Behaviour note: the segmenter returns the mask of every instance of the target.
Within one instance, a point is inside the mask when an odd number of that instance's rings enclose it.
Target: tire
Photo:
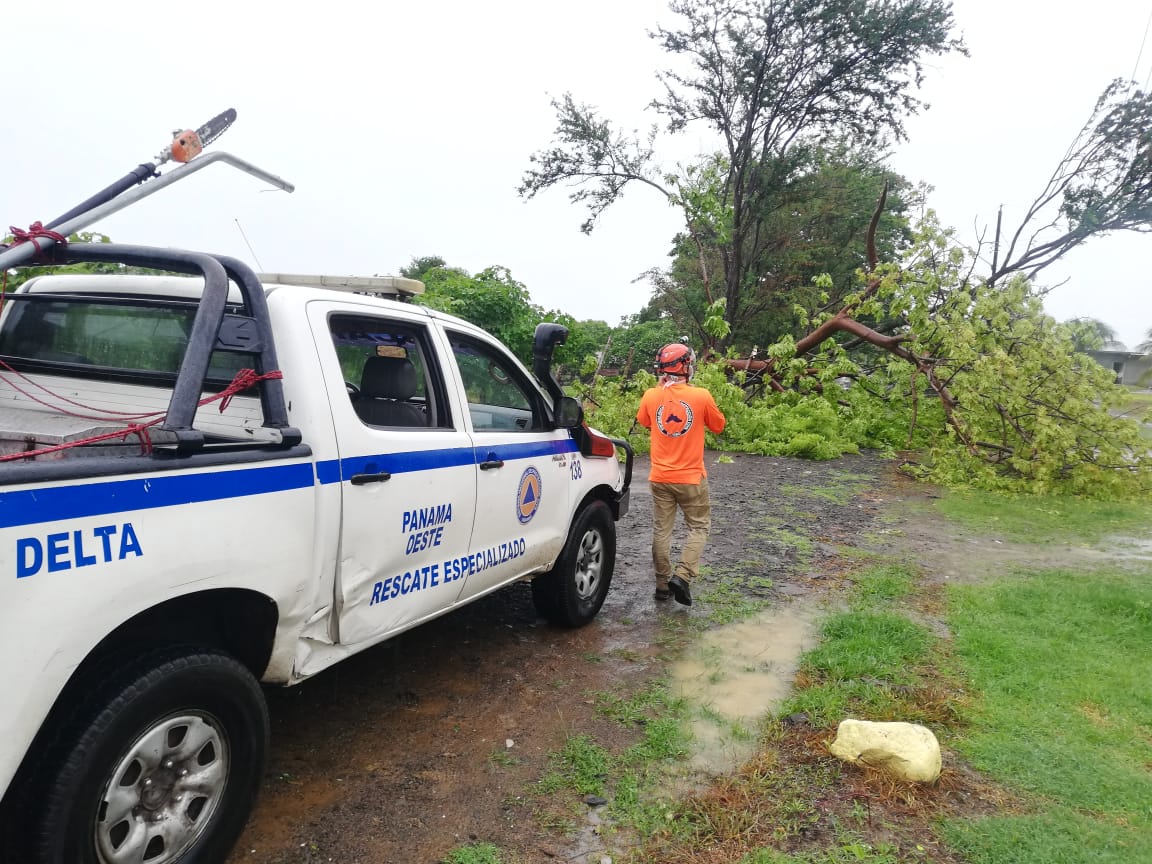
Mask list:
[[[609,507],[603,501],[593,500],[580,510],[572,525],[564,547],[553,569],[532,581],[533,597],[537,612],[554,624],[571,627],[579,627],[593,621],[602,606],[609,588],[614,568],[616,547],[615,526]]]
[[[150,653],[113,671],[81,704],[48,753],[28,827],[35,864],[221,864],[236,841],[247,820],[264,774],[269,736],[268,714],[260,685],[246,667],[228,655],[196,648],[170,649]]]

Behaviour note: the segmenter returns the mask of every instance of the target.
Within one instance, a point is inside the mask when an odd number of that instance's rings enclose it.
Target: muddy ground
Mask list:
[[[630,513],[619,523],[617,574],[599,619],[576,632],[552,627],[535,617],[527,584],[515,586],[350,659],[298,687],[269,692],[273,739],[269,770],[257,809],[228,864],[437,862],[457,845],[480,839],[520,853],[527,861],[586,860],[566,839],[541,830],[526,791],[547,769],[547,756],[571,735],[587,732],[608,741],[627,733],[595,712],[594,692],[630,692],[669,668],[668,631],[686,632],[677,616],[709,616],[708,603],[655,605],[649,557],[650,511],[645,462],[638,463]],[[739,572],[744,591],[764,595],[782,608],[798,599],[834,594],[862,551],[927,550],[935,543],[924,516],[926,489],[898,478],[891,463],[867,454],[824,463],[739,455],[722,464],[709,453],[714,528],[704,558],[707,582],[720,582]],[[974,538],[959,538],[959,561]],[[952,578],[943,564],[939,578]]]

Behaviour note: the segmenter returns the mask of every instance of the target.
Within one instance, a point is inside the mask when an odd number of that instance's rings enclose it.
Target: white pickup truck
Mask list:
[[[582,626],[599,612],[613,575],[616,521],[627,509],[632,456],[626,445],[588,428],[578,403],[562,393],[549,369],[553,348],[567,332],[555,324],[538,327],[532,374],[495,339],[471,324],[403,300],[423,286],[403,279],[259,276],[235,259],[166,249],[57,242],[56,262],[105,262],[184,275],[54,275],[34,277],[0,300],[0,789],[1,861],[24,864],[221,864],[246,822],[264,771],[269,730],[261,685],[293,685],[350,655],[519,580],[530,579],[538,612],[559,625]]]

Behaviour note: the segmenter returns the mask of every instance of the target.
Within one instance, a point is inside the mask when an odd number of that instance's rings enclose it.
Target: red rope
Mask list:
[[[75,447],[118,438],[122,440],[133,434],[140,438],[143,455],[152,452],[152,442],[146,430],[164,421],[166,414],[161,414],[143,423],[132,424],[123,429],[36,450],[0,455],[0,462],[5,462],[26,459]],[[221,401],[219,409],[222,414],[234,396],[265,380],[278,380],[283,378],[283,373],[278,370],[260,374],[251,369],[240,369],[227,387],[218,393],[199,400],[197,406],[202,407],[216,401]],[[98,416],[77,414],[62,410],[66,414],[87,419],[113,419]],[[56,407],[34,397],[22,390],[15,388],[29,398],[51,408]],[[141,419],[153,415],[147,414],[131,415]],[[79,404],[58,396],[73,404]]]
[[[13,226],[9,229],[15,240],[13,246],[30,241],[34,246],[38,256],[42,251],[39,241],[43,239],[50,239],[61,244],[67,244],[67,238],[61,233],[45,228],[40,221],[35,221],[26,231]]]
[[[25,397],[58,413],[83,419],[116,421],[139,420],[163,414],[159,411],[142,413],[119,412],[104,408],[101,414],[88,414],[70,411],[58,405],[40,398],[16,384],[4,375],[0,373],[0,379]],[[89,406],[54,392],[48,388],[12,367],[4,361],[0,359],[0,368],[21,379],[29,385],[45,392],[61,402],[91,410]]]
[[[222,400],[219,409],[220,413],[224,413],[234,395],[248,389],[260,382],[266,380],[278,380],[283,378],[283,374],[279,370],[258,374],[252,369],[241,369],[236,374],[232,382],[222,391],[214,396],[202,400],[197,404],[202,406],[218,399]]]

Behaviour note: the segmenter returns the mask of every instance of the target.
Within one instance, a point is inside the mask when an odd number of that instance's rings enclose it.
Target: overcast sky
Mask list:
[[[644,106],[660,92],[653,73],[665,63],[648,29],[675,21],[663,0],[507,0],[300,4],[256,2],[175,4],[62,0],[49,7],[19,6],[5,16],[0,62],[8,106],[0,133],[0,226],[47,221],[160,151],[175,128],[196,126],[229,106],[239,111],[237,123],[216,145],[297,184],[291,196],[218,164],[95,226],[118,241],[190,247],[235,255],[266,271],[347,274],[395,273],[415,256],[437,255],[472,272],[497,264],[507,267],[541,306],[614,323],[644,305],[650,290],[637,276],[664,263],[679,220],[655,193],[638,187],[605,214],[592,237],[578,232],[585,213],[555,189],[526,204],[515,192],[531,153],[550,143],[555,117],[549,100],[568,91],[626,129],[645,129],[657,119]],[[1005,224],[1013,224],[1042,187],[1109,80],[1133,76],[1143,85],[1152,70],[1152,44],[1142,48],[1152,0],[1099,0],[1075,10],[1039,0],[954,0],[954,15],[972,55],[934,62],[922,93],[932,109],[908,122],[910,140],[893,155],[892,169],[936,188],[929,203],[969,241],[1005,207]],[[1152,235],[1096,239],[1043,276],[1054,288],[1046,305],[1057,319],[1091,315],[1110,325],[1131,348],[1152,325]],[[712,145],[704,131],[677,144],[679,158]]]

